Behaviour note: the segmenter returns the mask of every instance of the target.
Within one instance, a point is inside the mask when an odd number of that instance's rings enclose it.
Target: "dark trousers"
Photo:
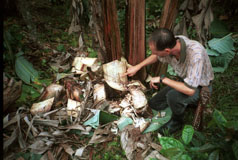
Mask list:
[[[180,92],[179,92],[172,88],[168,86],[166,86],[161,90],[154,96],[150,99],[148,103],[151,108],[158,111],[162,110],[168,107],[170,107],[172,111],[172,116],[181,117],[182,119],[185,110],[188,104],[197,104],[199,99],[199,95],[200,93],[201,87],[196,88],[195,94],[193,96],[189,96]],[[212,87],[211,85],[209,86],[210,92],[212,91]]]

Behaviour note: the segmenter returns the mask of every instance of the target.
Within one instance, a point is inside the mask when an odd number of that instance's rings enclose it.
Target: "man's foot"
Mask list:
[[[182,129],[183,123],[180,121],[174,120],[172,117],[170,120],[161,127],[160,126],[159,133],[161,133],[163,135],[167,132],[169,133],[167,134],[172,134],[181,129]]]

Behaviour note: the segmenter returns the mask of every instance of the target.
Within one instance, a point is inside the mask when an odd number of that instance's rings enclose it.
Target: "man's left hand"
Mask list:
[[[160,77],[153,77],[150,82],[150,87],[153,88],[158,89],[158,85],[157,87],[156,83],[160,83]]]

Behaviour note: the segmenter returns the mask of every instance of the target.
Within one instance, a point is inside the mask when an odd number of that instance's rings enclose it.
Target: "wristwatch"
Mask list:
[[[160,77],[160,83],[162,83],[162,82],[165,77],[165,75],[163,73]]]

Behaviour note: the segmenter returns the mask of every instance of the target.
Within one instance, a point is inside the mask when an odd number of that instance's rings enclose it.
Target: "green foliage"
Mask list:
[[[28,105],[32,105],[33,102],[39,98],[40,94],[40,89],[41,91],[43,87],[41,85],[32,83],[30,84],[23,84],[22,87],[22,92],[20,97],[17,101],[16,103],[20,104],[25,103],[30,104]],[[45,84],[47,86],[52,83],[52,80],[48,79],[44,79],[42,80],[38,80],[40,84]]]
[[[161,110],[161,112],[165,112],[166,113],[164,117],[158,117],[158,113],[157,111],[153,111],[155,112],[154,116],[155,115],[151,120],[151,123],[150,124],[143,133],[146,133],[155,131],[160,128],[163,124],[167,123],[171,118],[172,112],[170,108],[169,107],[163,110]]]
[[[88,57],[92,58],[96,58],[97,56],[97,52],[93,49],[89,47],[87,48],[89,49],[87,49],[89,53],[89,56]]]
[[[224,22],[223,22],[219,20],[214,20],[211,24],[210,28],[210,32],[212,36],[212,37],[221,38],[227,35],[228,33],[229,35],[229,31],[227,27]]]
[[[188,36],[189,37],[192,39],[196,39],[197,33],[195,29],[191,26],[189,26],[187,30]]]
[[[208,46],[212,49],[213,49],[219,53],[222,54],[227,54],[225,53],[230,52],[234,50],[235,49],[234,46],[234,41],[231,36],[231,34],[226,35],[225,37],[221,38],[213,38],[212,40],[208,41]]]
[[[22,56],[23,52],[19,52],[17,55],[16,61],[15,64],[15,70],[18,77],[23,81],[28,84],[30,84],[32,82],[36,82],[38,78],[38,72],[34,69],[33,65]]]
[[[146,14],[149,19],[150,16],[157,15],[155,16],[160,16],[163,8],[164,2],[166,0],[151,0],[147,2],[146,3]]]
[[[6,51],[7,50],[9,54],[8,54],[5,52],[4,51],[3,58],[5,61],[10,61],[10,63],[14,64],[14,60],[15,61],[11,45],[10,46],[11,39],[12,41],[12,37],[11,35],[8,31],[4,31],[4,39],[3,44],[5,49],[6,47]]]
[[[216,123],[209,123],[212,124],[208,127],[215,133],[211,134],[213,135],[210,139],[209,137],[209,141],[208,145],[213,146],[213,150],[210,154],[209,158],[217,159],[217,158],[221,157],[221,159],[237,159],[237,150],[238,138],[234,131],[237,130],[236,125],[232,126],[229,122],[223,115],[220,111],[216,110],[214,110],[213,115],[213,119],[212,121]],[[219,130],[217,130],[217,125],[218,127]],[[230,125],[226,125],[229,123]],[[237,120],[236,123],[238,123]]]
[[[146,2],[146,16],[145,14],[146,22],[146,27],[145,25],[146,33],[146,37],[148,38],[150,34],[154,31],[154,29],[158,27],[159,24],[157,23],[159,20],[161,16],[164,3],[164,0],[151,0]]]
[[[238,143],[237,137],[234,132],[230,132],[233,130],[237,130],[236,126],[233,129],[232,125],[229,125],[229,129],[227,126],[228,122],[221,112],[216,109],[213,113],[213,117],[212,121],[214,121],[210,127],[214,133],[211,133],[212,136],[205,137],[203,133],[196,131],[194,131],[193,127],[189,125],[185,125],[185,126],[182,132],[182,137],[181,142],[175,138],[169,137],[163,137],[159,138],[160,143],[162,147],[161,153],[170,159],[174,159],[178,160],[183,159],[198,159],[205,160],[210,159],[208,160],[227,159],[237,159],[238,153],[237,155]],[[231,138],[224,138],[229,137]]]
[[[209,155],[209,159],[207,160],[219,160],[219,150],[215,150]]]
[[[182,151],[184,150],[184,145],[179,141],[171,137],[161,137],[159,140],[161,145],[162,145],[163,150],[169,149],[172,148],[177,148]]]
[[[234,57],[236,53],[234,52],[235,50],[234,45],[234,41],[230,34],[228,34],[228,35],[222,38],[214,38],[209,41],[208,42],[208,46],[207,51],[211,61],[213,68],[214,72],[221,72],[223,73],[227,68],[230,62]]]
[[[57,47],[57,50],[60,52],[65,52],[66,50],[63,44],[59,44]]]
[[[93,155],[93,159],[98,160],[124,160],[126,159],[125,152],[121,150],[120,139],[120,137],[118,136],[114,138],[114,141],[102,144],[103,143],[95,144],[94,145],[94,149],[96,153],[96,154]],[[106,145],[107,147],[104,146]]]
[[[19,51],[18,50],[22,48],[22,42],[23,36],[20,31],[20,26],[16,25],[12,25],[7,29],[4,30],[3,35],[4,40],[3,43],[4,50],[3,54],[3,58],[4,62],[7,62],[11,64],[11,66],[14,66],[15,59],[15,55],[14,54]]]
[[[216,123],[219,127],[220,128],[222,128],[226,126],[227,121],[223,115],[222,116],[221,112],[215,109],[215,111],[213,113],[213,118]]]
[[[236,159],[238,159],[238,151],[237,153],[238,149],[238,141],[235,141],[232,145],[232,149]]]
[[[40,96],[40,95],[39,91],[34,87],[35,86],[23,84],[22,87],[22,93],[20,97],[17,101],[17,103],[21,103],[28,102],[30,103],[34,101],[34,100]]]
[[[192,139],[194,132],[194,131],[193,127],[189,125],[185,125],[182,133],[182,139],[183,141],[186,145],[190,143]]]
[[[191,158],[188,154],[189,148],[185,145],[187,145],[191,142],[193,135],[194,131],[193,127],[189,125],[185,125],[185,126],[182,132],[182,137],[183,143],[176,139],[171,137],[163,137],[159,138],[160,143],[162,146],[162,148],[161,153],[172,160],[190,160]]]
[[[168,67],[167,72],[170,74],[168,75],[176,76],[176,74],[171,66],[171,65],[168,64]]]
[[[27,153],[19,152],[21,153],[16,153],[15,158],[17,159],[21,157],[25,160],[40,160],[42,156],[43,155],[37,154],[35,154],[31,152],[25,152]]]

